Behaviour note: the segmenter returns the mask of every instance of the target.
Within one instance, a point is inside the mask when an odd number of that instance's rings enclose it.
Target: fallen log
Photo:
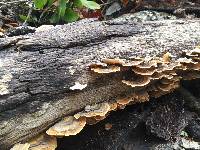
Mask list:
[[[198,47],[200,40],[200,19],[186,20],[187,19],[173,20],[135,22],[130,15],[109,21],[99,21],[91,19],[86,19],[66,25],[48,26],[39,27],[34,33],[10,37],[0,38],[0,146],[1,149],[7,149],[16,143],[21,142],[25,142],[37,135],[46,131],[51,135],[57,136],[71,135],[75,134],[80,123],[94,123],[106,117],[110,111],[118,108],[122,108],[128,104],[132,104],[140,102],[148,101],[150,97],[159,97],[170,92],[179,87],[180,80],[190,80],[200,77],[199,71],[200,67],[199,61],[200,51]],[[69,122],[65,122],[66,118],[59,124],[53,125],[67,115],[72,117]],[[67,127],[67,129],[63,126],[64,123]]]

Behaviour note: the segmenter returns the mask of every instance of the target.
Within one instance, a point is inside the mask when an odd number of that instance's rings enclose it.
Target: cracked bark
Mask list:
[[[90,19],[86,19],[78,22],[66,25],[59,25],[44,31],[37,31],[26,35],[0,38],[0,132],[0,148],[4,149],[8,148],[17,142],[26,141],[39,133],[43,132],[64,116],[73,114],[81,110],[87,105],[108,101],[113,101],[123,95],[127,95],[135,90],[121,82],[125,75],[123,72],[101,75],[92,73],[89,69],[89,65],[100,62],[105,58],[117,58],[128,59],[133,56],[144,58],[151,57],[160,57],[168,51],[173,55],[172,61],[178,60],[184,50],[189,51],[199,44],[200,40],[200,20],[169,20],[149,22],[134,22],[131,17],[123,18],[124,17],[109,21],[98,21]],[[86,88],[82,90],[69,90],[75,85],[75,81],[81,84],[87,84]]]

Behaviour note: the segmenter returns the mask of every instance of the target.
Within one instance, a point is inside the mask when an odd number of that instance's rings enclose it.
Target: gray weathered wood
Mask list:
[[[142,58],[153,57],[162,57],[163,53],[170,52],[173,56],[172,61],[178,60],[184,50],[189,51],[199,44],[200,40],[200,20],[173,20],[137,22],[133,21],[130,17],[124,17],[109,21],[98,21],[90,19],[86,19],[78,22],[65,25],[59,25],[44,31],[40,31],[22,36],[0,38],[0,145],[1,149],[7,148],[18,142],[24,141],[45,130],[62,117],[79,111],[87,105],[98,103],[105,101],[113,101],[118,97],[131,93],[135,90],[121,82],[125,75],[122,72],[113,74],[101,75],[96,74],[90,71],[89,65],[100,62],[105,58],[117,58],[128,59],[133,56]],[[73,91],[69,88],[74,86],[76,82],[87,85],[86,89]]]

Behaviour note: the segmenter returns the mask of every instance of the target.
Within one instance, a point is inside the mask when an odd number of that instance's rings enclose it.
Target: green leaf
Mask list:
[[[27,20],[28,17],[24,15],[19,15],[20,19],[23,21]]]
[[[79,19],[79,14],[71,9],[72,8],[67,8],[66,11],[65,15],[63,19],[65,22],[73,22]]]
[[[19,15],[19,16],[22,21],[26,21],[30,23],[33,23],[31,22],[36,21],[34,20],[33,19],[34,16],[29,17],[24,15]]]
[[[95,9],[100,9],[100,5],[93,1],[87,1],[85,4],[86,7],[94,10]]]
[[[66,3],[69,1],[67,0],[59,0],[58,13],[59,17],[63,18],[65,14],[66,8]]]
[[[92,10],[96,9],[100,9],[100,5],[93,1],[81,0],[80,0],[84,6],[90,9],[94,9]]]
[[[50,7],[52,6],[55,0],[48,0],[47,6]]]
[[[83,6],[82,2],[80,1],[82,0],[74,0],[73,3],[76,8],[82,8]]]
[[[47,0],[34,0],[35,7],[39,9],[43,9],[43,7],[47,4]]]
[[[50,20],[49,18],[50,23],[54,24],[59,22],[60,18],[57,12],[56,12],[51,16]]]

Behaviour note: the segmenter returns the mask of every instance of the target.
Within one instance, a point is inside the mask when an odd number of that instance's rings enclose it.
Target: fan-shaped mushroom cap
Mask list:
[[[161,84],[157,85],[158,89],[159,89],[164,92],[168,92],[172,90],[173,88],[174,90],[174,83],[170,83],[172,84]]]
[[[113,103],[109,103],[110,107],[110,111],[116,110],[117,108],[117,103],[115,102]]]
[[[85,110],[74,115],[75,118],[77,119],[81,117],[86,117],[88,118],[96,116],[105,116],[110,110],[110,105],[107,103],[99,103],[101,104],[96,104],[92,106],[89,106],[89,105],[85,107]]]
[[[131,98],[129,97],[125,97],[127,98],[124,98],[117,100],[118,108],[120,109],[124,109],[126,105],[127,105],[131,102]]]
[[[197,47],[190,52],[191,54],[200,56],[200,46]]]
[[[177,60],[181,63],[179,64],[181,64],[186,68],[181,69],[184,70],[188,70],[186,69],[191,70],[199,70],[200,68],[200,63],[192,61],[194,60],[190,58],[189,59],[187,58],[181,58]]]
[[[86,123],[90,125],[96,124],[97,123],[106,118],[107,115],[103,116],[96,116],[88,118],[86,118]]]
[[[14,145],[14,147],[9,150],[29,150],[30,144],[28,143],[24,143],[26,144],[18,144]]]
[[[18,144],[14,145],[14,147],[10,150],[55,150],[57,146],[57,142],[56,137],[52,137],[45,134],[42,134],[34,138],[28,142],[24,144]]]
[[[148,76],[153,75],[153,73],[157,70],[153,67],[147,68],[143,69],[145,68],[140,68],[136,66],[131,69],[135,72],[134,73],[141,75]]]
[[[117,103],[120,105],[126,105],[132,100],[129,98],[123,98],[118,100],[117,99]]]
[[[118,108],[120,109],[124,109],[126,105],[128,105],[140,102],[144,102],[149,100],[149,96],[147,92],[145,91],[147,90],[139,90],[141,91],[137,91],[130,95],[124,98],[119,99],[117,100]]]
[[[106,67],[102,68],[98,67],[91,68],[91,70],[97,73],[104,74],[105,73],[109,73],[116,72],[120,71],[120,67],[118,66],[107,66],[109,67],[104,68]]]
[[[82,118],[76,119],[72,116],[71,116],[64,118],[64,119],[57,123],[46,131],[46,132],[48,135],[61,136],[66,136],[75,135],[77,134],[82,130],[86,123],[86,118]]]
[[[138,76],[140,77],[136,77],[138,78],[133,81],[123,80],[122,79],[122,83],[123,83],[129,86],[134,87],[143,87],[149,84],[151,80],[150,81],[150,77],[146,76]]]
[[[43,135],[40,135],[30,141],[29,142],[30,146],[28,150],[55,150],[57,146],[57,141],[56,137],[52,137],[45,134],[41,134]]]
[[[176,77],[170,79],[164,78],[153,85],[153,87],[154,88],[150,87],[151,88],[154,90],[149,91],[150,96],[153,97],[157,98],[165,94],[169,93],[175,89],[178,88],[180,83],[179,84],[180,78]]]

